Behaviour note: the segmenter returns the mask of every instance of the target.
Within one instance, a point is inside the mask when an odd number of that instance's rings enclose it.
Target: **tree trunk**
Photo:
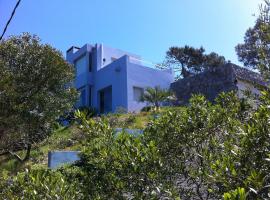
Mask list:
[[[190,76],[192,74],[184,67],[182,67],[181,75],[185,78]]]
[[[159,103],[157,102],[155,102],[155,111],[159,111]]]
[[[10,154],[7,150],[6,152],[4,152],[0,153],[0,156],[2,156]]]
[[[11,151],[9,151],[7,152],[11,155],[20,162],[22,163],[28,160],[29,160],[30,156],[31,148],[31,144],[27,144],[26,153],[24,157],[25,158],[22,158],[17,154]]]

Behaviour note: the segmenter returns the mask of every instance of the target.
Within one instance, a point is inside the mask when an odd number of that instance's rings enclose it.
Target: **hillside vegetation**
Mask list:
[[[253,107],[244,99],[240,100],[233,92],[227,94],[223,93],[216,99],[215,104],[209,102],[201,95],[191,97],[189,106],[180,108],[171,107],[163,110],[159,113],[119,114],[110,115],[99,118],[86,118],[83,112],[76,112],[76,120],[79,126],[73,125],[68,128],[59,128],[45,141],[37,146],[32,153],[32,158],[22,166],[16,166],[11,159],[8,166],[2,164],[2,168],[8,169],[14,167],[11,171],[2,173],[2,181],[0,181],[1,195],[9,199],[140,199],[223,199],[227,200],[248,199],[268,199],[269,195],[270,125],[270,93],[266,91],[263,94],[257,107]],[[47,151],[57,149],[66,149],[81,150],[81,160],[72,165],[67,165],[55,170],[49,170],[45,167]],[[130,128],[144,128],[144,133],[138,136],[134,136],[125,132],[115,135],[114,129],[120,126]],[[7,176],[7,172],[15,173],[11,179]],[[15,174],[16,169],[21,172]]]
[[[82,130],[80,130],[76,122],[74,121],[69,125],[65,127],[60,125],[55,127],[55,131],[44,141],[33,146],[33,150],[31,152],[30,160],[24,163],[18,162],[14,157],[10,155],[4,156],[0,156],[0,168],[2,172],[9,174],[13,174],[19,171],[32,166],[32,165],[36,165],[47,166],[48,162],[48,152],[58,150],[76,150],[80,151],[82,148],[82,144],[85,139],[85,135]],[[178,107],[163,107],[160,111],[156,112],[152,112],[150,111],[146,112],[134,113],[122,113],[110,114],[102,116],[102,118],[108,121],[112,128],[142,129],[146,127],[149,121],[169,110],[179,110],[184,108]],[[94,120],[100,120],[100,117],[93,117]],[[18,152],[19,155],[21,155],[25,152]]]

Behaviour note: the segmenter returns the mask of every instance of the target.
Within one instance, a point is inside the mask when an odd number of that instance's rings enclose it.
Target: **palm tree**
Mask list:
[[[173,94],[167,89],[163,89],[158,86],[157,86],[153,88],[150,87],[146,88],[146,89],[143,95],[142,96],[141,101],[145,101],[148,102],[153,105],[155,110],[159,110],[160,106],[160,103],[165,101],[173,99]]]

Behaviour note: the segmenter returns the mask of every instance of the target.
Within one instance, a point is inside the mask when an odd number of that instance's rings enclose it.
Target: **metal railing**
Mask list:
[[[129,56],[129,59],[130,63],[138,64],[144,66],[155,69],[158,69],[158,67],[157,67],[159,64],[149,61],[141,59],[136,58],[131,56]]]

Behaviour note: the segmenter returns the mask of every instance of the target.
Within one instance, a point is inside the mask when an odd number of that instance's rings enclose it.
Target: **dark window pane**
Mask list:
[[[93,71],[92,70],[92,53],[90,53],[89,56],[89,72]]]

